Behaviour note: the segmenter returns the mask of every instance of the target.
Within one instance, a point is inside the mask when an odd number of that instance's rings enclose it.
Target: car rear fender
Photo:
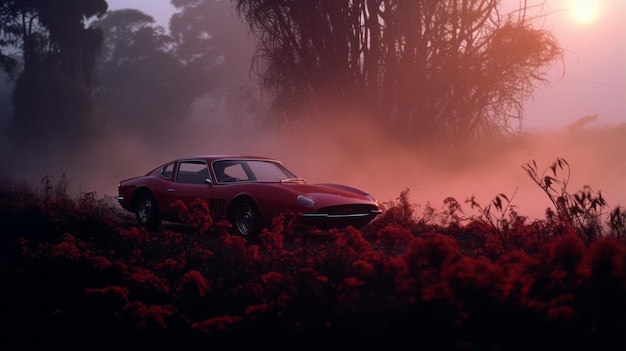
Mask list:
[[[146,192],[151,193],[154,197],[154,195],[151,191],[147,186],[138,186],[133,193],[132,199],[130,203],[130,205],[133,210],[137,208],[138,202],[141,195]],[[158,202],[157,204],[157,210],[158,208]]]

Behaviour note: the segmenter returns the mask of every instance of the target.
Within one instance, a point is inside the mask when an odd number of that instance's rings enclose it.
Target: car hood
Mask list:
[[[340,199],[345,199],[345,202],[354,202],[356,200],[367,202],[372,202],[365,197],[366,193],[362,191],[345,186],[333,184],[318,184],[296,183],[281,183],[276,185],[284,189],[288,189],[297,195],[304,195],[313,199],[319,202],[324,202],[331,201],[335,203],[339,203],[344,202]]]

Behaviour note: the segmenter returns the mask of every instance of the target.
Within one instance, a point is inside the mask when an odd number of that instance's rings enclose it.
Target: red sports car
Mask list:
[[[244,236],[257,235],[263,227],[267,227],[275,216],[282,213],[298,213],[298,223],[322,229],[339,228],[351,225],[360,229],[381,213],[378,203],[369,193],[347,186],[336,184],[309,184],[286,169],[280,161],[264,157],[227,155],[208,155],[178,159],[164,164],[152,170],[145,175],[124,180],[119,183],[117,200],[123,208],[135,214],[140,225],[151,227],[158,225],[161,220],[181,222],[180,206],[173,205],[178,200],[189,203],[197,198],[205,200],[208,204],[211,215],[217,219],[227,219],[233,226],[233,233]]]

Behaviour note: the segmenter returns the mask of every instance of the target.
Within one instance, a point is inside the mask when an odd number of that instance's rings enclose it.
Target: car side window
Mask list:
[[[248,178],[245,171],[240,163],[238,163],[225,167],[224,173],[229,177],[234,178],[241,181],[248,180]]]
[[[254,174],[257,180],[261,182],[277,182],[284,179],[289,178],[296,178],[296,176],[292,174],[278,164],[274,162],[266,161],[249,161],[248,164],[249,167]]]
[[[161,176],[167,179],[171,179],[173,174],[174,165],[173,161],[172,163],[166,165],[162,168],[161,172]]]
[[[218,182],[223,183],[243,181],[247,181],[250,180],[243,167],[242,162],[238,161],[217,161],[213,163],[213,168]]]
[[[178,172],[175,181],[180,183],[193,184],[205,184],[205,180],[209,178],[208,165],[203,161],[184,161],[179,163]]]

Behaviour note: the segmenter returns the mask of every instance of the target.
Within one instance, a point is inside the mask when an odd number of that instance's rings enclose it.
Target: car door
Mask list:
[[[179,200],[188,205],[198,197],[210,203],[212,185],[210,179],[209,171],[207,163],[202,160],[186,160],[179,162],[175,174],[173,181],[169,184],[163,197],[167,211],[170,216],[178,217],[180,208],[175,202]]]

